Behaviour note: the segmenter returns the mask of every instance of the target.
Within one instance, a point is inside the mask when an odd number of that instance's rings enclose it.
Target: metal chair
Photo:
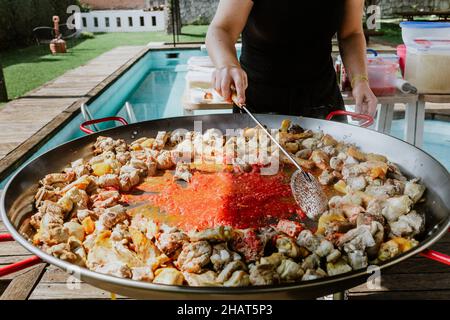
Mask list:
[[[33,29],[33,34],[38,45],[45,44],[49,44],[54,38],[54,29],[50,27],[37,27]]]

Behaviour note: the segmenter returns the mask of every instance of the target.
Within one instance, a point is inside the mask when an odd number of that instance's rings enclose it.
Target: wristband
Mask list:
[[[359,74],[361,75],[356,75],[353,77],[352,78],[351,83],[351,87],[354,88],[354,87],[356,83],[356,82],[363,81],[368,82],[369,80],[368,76],[366,75],[365,75]]]

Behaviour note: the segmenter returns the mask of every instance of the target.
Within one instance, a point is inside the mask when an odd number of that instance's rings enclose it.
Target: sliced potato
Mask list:
[[[339,192],[344,194],[347,193],[347,186],[344,180],[340,180],[335,184],[334,185],[334,189]]]
[[[103,176],[103,175],[112,173],[113,171],[112,167],[108,164],[103,162],[101,162],[92,165],[93,174],[97,176]]]
[[[348,148],[347,153],[350,156],[354,158],[359,161],[366,161],[366,157],[365,153],[362,152],[356,148],[352,146]]]

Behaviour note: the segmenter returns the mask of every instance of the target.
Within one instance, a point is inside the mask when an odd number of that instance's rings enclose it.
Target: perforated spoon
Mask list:
[[[327,208],[327,198],[321,186],[315,177],[311,174],[303,170],[302,168],[289,152],[280,144],[247,108],[246,104],[239,103],[236,94],[233,94],[232,98],[234,103],[240,108],[246,112],[250,117],[292,163],[297,169],[292,175],[290,185],[295,200],[304,213],[312,220],[317,220],[320,216]]]

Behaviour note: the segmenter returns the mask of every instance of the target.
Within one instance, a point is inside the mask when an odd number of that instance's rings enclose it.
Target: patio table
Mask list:
[[[406,119],[405,128],[405,141],[420,147],[423,140],[423,130],[425,117],[424,104],[423,105],[419,103],[419,98],[417,94],[404,94],[399,91],[391,96],[380,96],[378,97],[379,106],[376,119],[375,130],[382,133],[390,134],[394,111],[394,107],[396,103],[401,103],[406,104],[405,119]],[[228,110],[232,108],[232,104],[228,103],[195,103],[188,101],[186,93],[183,99],[184,115],[193,115],[195,110]],[[355,101],[350,92],[343,92],[344,101],[346,105],[354,105]]]

